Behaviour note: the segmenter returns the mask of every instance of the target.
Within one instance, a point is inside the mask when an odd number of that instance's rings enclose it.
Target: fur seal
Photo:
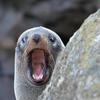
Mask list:
[[[55,65],[57,57],[60,53],[65,47],[59,36],[54,32],[48,29],[41,26],[39,27],[37,27],[29,29],[22,33],[18,40],[17,45],[15,51],[15,66],[14,83],[14,88],[16,100],[37,100],[38,97],[42,92],[45,88],[47,82],[48,83]]]

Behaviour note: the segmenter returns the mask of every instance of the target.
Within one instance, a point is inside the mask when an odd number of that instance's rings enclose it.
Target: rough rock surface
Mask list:
[[[43,93],[39,98],[39,100],[100,100],[100,10],[99,10],[94,14],[93,14],[87,19],[85,21],[78,31],[77,31],[69,41],[66,47],[66,48],[62,54],[61,57],[59,57],[58,61],[49,85],[47,87]]]

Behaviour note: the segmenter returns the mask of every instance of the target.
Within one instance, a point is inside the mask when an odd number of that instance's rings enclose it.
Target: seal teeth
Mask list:
[[[44,73],[44,67],[46,66],[42,66],[45,64],[38,64],[34,66],[37,68],[33,69],[32,76],[32,78],[36,80],[37,81],[39,81],[43,79]]]
[[[43,74],[38,75],[34,74],[33,75],[32,77],[36,80],[37,80],[37,81],[42,79],[43,78]]]

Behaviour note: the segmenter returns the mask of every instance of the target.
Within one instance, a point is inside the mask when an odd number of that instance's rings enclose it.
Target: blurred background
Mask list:
[[[17,40],[20,34],[27,29],[30,28],[37,26],[44,26],[51,29],[52,30],[59,34],[59,35],[62,39],[65,45],[67,43],[69,39],[73,34],[80,26],[83,22],[85,18],[86,18],[92,13],[96,11],[100,6],[100,1],[98,0],[0,0],[0,100],[15,100],[13,87],[14,77],[14,51],[16,43]]]

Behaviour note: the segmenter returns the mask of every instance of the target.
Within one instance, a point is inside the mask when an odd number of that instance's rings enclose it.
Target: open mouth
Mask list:
[[[29,70],[31,71],[29,71],[32,83],[33,82],[37,84],[35,85],[41,85],[49,80],[49,79],[51,75],[52,70],[51,72],[52,68],[51,68],[48,63],[49,61],[49,57],[47,56],[49,56],[46,52],[45,54],[45,50],[39,49],[35,49],[31,51],[29,55]]]

